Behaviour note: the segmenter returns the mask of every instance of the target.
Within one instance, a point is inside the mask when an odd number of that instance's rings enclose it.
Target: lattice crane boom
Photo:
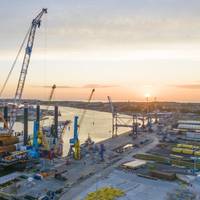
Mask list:
[[[109,103],[112,114],[114,117],[115,112],[114,114],[114,107],[110,96],[107,96]]]
[[[45,12],[46,13],[47,13],[47,9],[45,8],[43,8],[41,12],[32,20],[32,22],[28,38],[27,45],[26,47],[24,56],[21,70],[18,82],[17,88],[15,94],[15,104],[20,104],[20,102],[22,95],[26,78],[28,68],[30,61],[31,56],[34,42],[35,37],[36,29],[40,27],[41,23],[41,18]]]
[[[27,73],[33,48],[34,42],[35,37],[36,29],[40,27],[41,23],[41,19],[43,15],[47,13],[47,9],[45,8],[43,8],[41,12],[33,19],[31,25],[26,47],[21,70],[18,82],[17,87],[14,98],[14,105],[13,110],[11,114],[10,130],[12,130],[14,124],[16,119],[16,116],[17,108],[20,104],[22,96],[26,78]]]
[[[85,115],[87,111],[85,108],[81,116],[79,123],[78,127],[79,125],[79,129],[85,117]],[[88,102],[86,103],[90,103],[92,99],[93,95],[95,91],[95,89],[92,89],[92,90],[88,99]]]

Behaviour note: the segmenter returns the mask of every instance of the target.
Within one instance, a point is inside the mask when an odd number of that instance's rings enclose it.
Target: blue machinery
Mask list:
[[[74,157],[76,160],[80,160],[81,156],[80,155],[80,142],[78,136],[78,116],[75,116],[74,119],[74,134],[73,138],[70,139],[70,151],[71,151],[73,147],[74,149]]]
[[[74,159],[79,160],[81,159],[80,147],[80,143],[78,135],[78,127],[79,129],[78,120],[78,116],[75,116],[74,119],[74,134],[73,138],[70,139],[70,153],[72,152],[72,148],[74,148]],[[106,150],[104,144],[100,144],[100,148],[99,152],[101,160],[102,161],[104,161],[104,153]]]
[[[39,148],[38,139],[38,135],[39,125],[37,121],[34,121],[33,132],[33,141],[32,148],[29,149],[29,153],[28,151],[30,157],[34,158],[38,158],[39,157],[38,146]]]
[[[42,15],[47,13],[47,9],[45,8],[43,8],[41,12],[32,20],[31,26],[29,30],[27,35],[28,37],[27,46],[26,44],[25,52],[24,56],[21,70],[18,82],[17,87],[15,94],[14,101],[16,105],[13,109],[12,114],[10,125],[10,129],[11,131],[15,122],[16,116],[17,107],[19,106],[23,91],[25,83],[26,77],[31,56],[34,42],[36,30],[38,28],[40,28]],[[11,74],[12,70],[14,66],[13,66],[6,80],[5,85]]]
[[[84,119],[85,115],[87,111],[85,108],[80,119],[79,124],[78,123],[78,116],[75,116],[74,121],[74,137],[70,139],[70,154],[71,154],[73,147],[74,149],[74,157],[76,160],[80,160],[81,159],[80,150],[80,142],[78,136],[78,129],[80,130],[81,125]],[[90,94],[88,101],[89,104],[91,100],[95,91],[95,89],[93,88]]]
[[[78,136],[78,116],[75,116],[74,119],[74,133],[73,138],[71,138],[69,142],[70,142],[71,151],[73,147],[74,149],[74,157],[76,160],[80,160],[81,156],[80,155],[80,142]],[[34,152],[36,153],[38,149],[39,145],[38,140],[39,142],[38,138],[39,139],[38,135],[39,131],[39,125],[37,121],[34,121],[34,128],[33,132],[34,130],[33,137],[33,149],[32,153]]]
[[[22,66],[20,75],[18,83],[17,88],[15,95],[15,101],[20,100],[22,95],[22,93],[24,86],[26,77],[29,64],[32,52],[36,30],[38,28],[40,28],[41,22],[41,18],[44,13],[47,13],[47,9],[45,8],[43,8],[41,12],[33,19],[30,30],[28,38],[27,45],[25,51],[25,53]]]
[[[70,142],[70,155],[73,152],[74,159],[76,160],[80,160],[81,158],[80,147],[80,143],[78,133],[78,127],[79,129],[78,122],[78,116],[75,116],[74,119],[74,133],[73,138],[71,138],[69,142]],[[39,139],[38,135],[39,131],[39,125],[37,121],[34,121],[34,127],[33,144],[33,149],[31,151],[32,157],[39,157],[38,151],[39,143],[38,144]],[[104,162],[104,154],[106,150],[104,144],[100,144],[99,154],[102,162],[103,160]]]
[[[33,147],[36,149],[38,149],[39,144],[38,143],[38,137],[39,129],[39,125],[37,121],[34,121],[34,126],[33,139]]]
[[[74,137],[70,139],[70,144],[74,145],[77,141],[78,139],[78,116],[75,116],[74,119]]]
[[[14,103],[11,114],[10,121],[9,132],[12,133],[12,129],[14,125],[16,118],[16,114],[19,104],[20,106],[21,99],[23,92],[24,87],[27,73],[29,65],[33,47],[35,37],[36,29],[39,28],[40,28],[42,15],[47,13],[47,9],[45,8],[43,8],[37,16],[33,19],[30,27],[27,33],[26,34],[24,39],[21,45],[16,57],[8,74],[5,81],[4,80],[3,86],[0,91],[0,96],[2,96],[2,94],[6,86],[11,75],[19,57],[24,45],[27,39],[27,44],[25,50],[25,52],[22,65],[20,74],[19,79],[17,85],[17,87],[14,98]],[[8,128],[7,119],[5,120],[3,120],[6,127],[4,128]],[[0,117],[2,118],[2,114]],[[27,138],[24,139],[27,140]],[[6,125],[5,123],[6,121]]]

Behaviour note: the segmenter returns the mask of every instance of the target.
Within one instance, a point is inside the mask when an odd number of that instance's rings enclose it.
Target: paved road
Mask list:
[[[131,160],[134,155],[140,153],[144,153],[150,150],[156,146],[159,142],[157,136],[151,133],[150,138],[152,141],[151,143],[138,149],[136,149],[125,157],[120,160],[112,165],[108,167],[96,174],[89,178],[77,185],[73,187],[65,193],[64,193],[60,199],[61,200],[80,200],[77,198],[78,194],[82,193],[86,188],[88,188],[100,179],[108,176],[114,169],[115,168],[123,163]]]

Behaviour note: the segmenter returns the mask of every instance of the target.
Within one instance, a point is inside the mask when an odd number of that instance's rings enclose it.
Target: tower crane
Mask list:
[[[28,36],[27,45],[26,44],[25,52],[22,65],[20,74],[18,82],[17,87],[14,98],[14,104],[13,109],[11,114],[10,127],[10,131],[11,131],[15,122],[16,118],[16,114],[18,106],[20,105],[24,87],[27,73],[29,65],[33,47],[34,43],[35,35],[37,27],[38,28],[40,28],[41,24],[41,19],[43,15],[47,13],[47,8],[43,8],[40,12],[32,21]]]

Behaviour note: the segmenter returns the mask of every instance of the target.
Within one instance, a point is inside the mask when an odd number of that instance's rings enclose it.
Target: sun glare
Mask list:
[[[150,93],[146,93],[145,96],[145,98],[150,98],[151,97]]]

